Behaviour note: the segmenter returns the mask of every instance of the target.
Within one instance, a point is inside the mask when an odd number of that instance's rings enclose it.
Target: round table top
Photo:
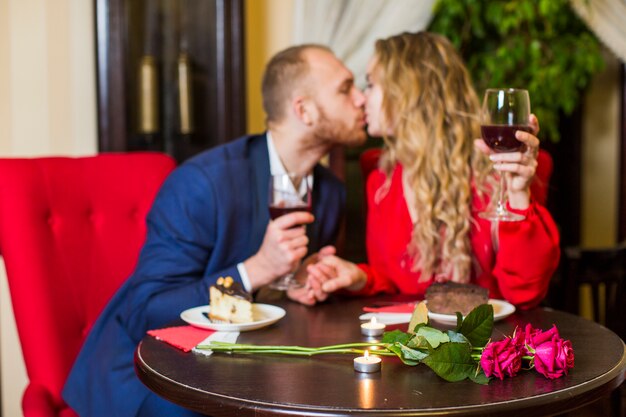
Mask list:
[[[492,379],[488,385],[479,385],[468,380],[454,383],[444,381],[425,365],[410,367],[393,357],[384,357],[381,372],[364,375],[353,370],[353,355],[321,355],[313,357],[298,357],[270,355],[231,355],[217,353],[207,356],[191,352],[186,353],[147,335],[138,346],[135,357],[136,372],[143,383],[159,395],[187,408],[213,416],[268,416],[272,415],[325,416],[367,415],[378,416],[420,416],[444,414],[458,416],[536,416],[563,413],[594,401],[621,384],[626,373],[626,354],[624,342],[611,331],[600,325],[577,316],[544,308],[519,312],[495,323],[492,338],[497,341],[527,323],[545,330],[556,324],[562,337],[571,340],[575,353],[575,366],[567,376],[554,380],[547,379],[534,371],[521,371],[518,376],[504,380]],[[283,319],[269,327],[240,334],[238,343],[283,345],[318,346],[367,340],[361,335],[359,316],[365,306],[389,297],[334,299],[313,308],[282,300],[275,302],[288,312]]]

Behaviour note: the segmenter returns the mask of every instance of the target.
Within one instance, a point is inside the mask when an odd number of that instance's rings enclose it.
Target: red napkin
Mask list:
[[[178,326],[153,330],[149,330],[147,333],[157,339],[165,342],[186,352],[188,352],[209,336],[216,332],[213,330],[208,330],[195,327],[188,325],[183,326]]]
[[[367,306],[362,309],[366,312],[389,313],[413,313],[416,303],[414,302],[410,302],[408,303],[404,303],[385,306],[379,307],[369,307]]]

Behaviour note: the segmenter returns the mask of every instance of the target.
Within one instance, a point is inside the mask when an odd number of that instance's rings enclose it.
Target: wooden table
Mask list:
[[[535,327],[547,329],[556,323],[562,337],[571,340],[575,351],[575,366],[568,376],[555,380],[548,380],[534,371],[524,371],[514,378],[491,381],[489,385],[481,385],[468,381],[449,383],[439,378],[425,365],[410,367],[403,364],[396,358],[384,357],[382,373],[362,374],[353,371],[352,355],[322,355],[310,358],[260,355],[255,356],[216,354],[209,356],[183,352],[148,336],[138,345],[135,358],[136,372],[145,385],[164,398],[190,409],[213,416],[425,416],[430,415],[522,417],[561,414],[592,402],[620,385],[624,380],[626,369],[626,354],[624,342],[611,331],[595,323],[567,313],[546,309],[536,309],[528,312],[519,312],[495,324],[493,338],[498,339],[511,334],[516,325],[522,326],[529,322]],[[312,308],[285,301],[275,302],[287,310],[287,316],[269,328],[241,333],[238,342],[257,344],[319,346],[364,340],[360,333],[358,316],[362,313],[362,307],[382,298],[372,299],[335,299]]]

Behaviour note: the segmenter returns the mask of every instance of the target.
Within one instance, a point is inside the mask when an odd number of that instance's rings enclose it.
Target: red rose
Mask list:
[[[517,326],[512,337],[512,343],[522,352],[522,356],[528,355],[529,353],[526,347],[526,336],[527,332],[534,330],[530,325],[526,325],[526,331],[523,330]]]
[[[574,351],[570,341],[568,340],[563,340],[563,344],[559,350],[559,354],[557,357],[557,363],[561,364],[564,366],[566,374],[568,369],[574,368],[574,359],[575,361]]]
[[[530,350],[530,354],[534,353],[533,362],[535,369],[544,376],[551,379],[555,379],[567,374],[569,369],[574,366],[574,352],[570,341],[560,338],[555,325],[551,329],[545,332],[538,332],[531,337],[528,343]]]
[[[536,346],[541,344],[548,340],[555,338],[560,338],[558,331],[555,325],[547,331],[541,331],[543,330],[533,328],[530,324],[527,324],[525,331],[525,339],[527,345],[534,349]]]
[[[521,367],[523,352],[510,338],[505,338],[504,340],[488,344],[484,349],[480,360],[480,364],[487,377],[494,376],[502,380],[506,376],[514,377]]]

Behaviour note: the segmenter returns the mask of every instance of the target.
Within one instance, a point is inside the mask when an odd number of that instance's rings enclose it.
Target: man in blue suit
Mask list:
[[[221,276],[231,276],[251,291],[255,291],[295,268],[308,252],[323,251],[332,253],[334,248],[323,248],[333,244],[338,234],[345,197],[343,186],[319,161],[334,145],[361,144],[365,139],[363,106],[365,96],[355,87],[352,74],[326,47],[306,45],[287,49],[279,53],[268,63],[263,80],[263,105],[267,115],[267,133],[244,137],[202,153],[183,164],[170,175],[157,196],[147,219],[148,233],[134,273],[112,298],[91,331],[68,378],[63,395],[67,403],[82,417],[177,416],[193,416],[198,415],[162,399],[147,389],[136,377],[133,366],[133,351],[148,330],[162,327],[178,318],[182,310],[208,303],[208,289]],[[313,212],[290,213],[270,222],[268,210],[268,186],[270,173],[291,172],[313,172]],[[288,291],[289,298],[305,304],[314,304],[317,296],[315,287],[306,287]],[[308,223],[307,229],[292,227]]]

